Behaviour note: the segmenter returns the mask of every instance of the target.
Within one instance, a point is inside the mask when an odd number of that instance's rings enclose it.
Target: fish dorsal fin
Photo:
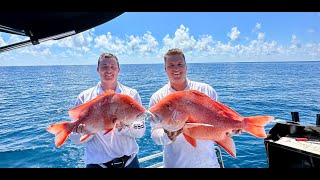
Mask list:
[[[207,95],[197,90],[188,90],[198,96],[204,97],[207,96]]]
[[[220,107],[222,109],[223,109],[224,114],[230,118],[231,119],[237,121],[242,121],[244,118],[239,114],[238,113],[227,106],[219,102],[213,100],[216,105]]]
[[[197,146],[196,139],[193,138],[185,134],[183,134],[186,140],[194,147],[196,147]]]
[[[108,90],[103,93],[99,95],[95,98],[94,99],[87,102],[71,109],[68,112],[70,117],[73,121],[77,121],[79,118],[80,114],[81,114],[87,110],[88,110],[88,108],[94,104],[95,104],[103,98],[106,98],[104,97],[109,96],[114,94],[116,93],[112,90]]]
[[[214,104],[222,109],[225,115],[234,120],[238,121],[242,121],[243,119],[243,117],[239,114],[227,106],[219,102],[214,100],[209,97]],[[193,93],[199,96],[203,97],[207,96],[208,97],[207,95],[196,90],[189,90]]]

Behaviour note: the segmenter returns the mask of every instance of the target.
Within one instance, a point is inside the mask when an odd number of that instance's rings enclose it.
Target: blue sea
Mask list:
[[[81,91],[96,85],[99,80],[95,65],[76,65],[72,66],[30,66],[0,67],[0,168],[80,168],[85,167],[83,160],[84,144],[76,145],[67,140],[64,145],[59,148],[54,146],[54,135],[45,130],[50,124],[65,121],[69,121],[68,110],[73,107],[77,96]],[[191,80],[205,82],[214,87],[218,94],[220,101],[244,116],[271,115],[280,121],[291,120],[291,112],[295,111],[299,112],[301,123],[316,124],[316,114],[320,112],[320,62],[290,62],[260,63],[223,63],[201,64],[188,64],[188,78]],[[126,64],[121,66],[119,81],[128,86],[138,90],[142,99],[143,104],[147,109],[149,99],[154,92],[168,82],[162,64]],[[237,157],[233,158],[221,148],[225,168],[268,168],[268,162],[263,139],[258,138],[246,133],[233,137],[236,145]],[[145,135],[137,141],[140,147],[139,158],[163,151],[161,146],[156,144],[151,140],[149,122],[147,122],[147,130]],[[142,163],[141,167],[146,167],[155,161],[160,161],[161,157],[152,162]],[[267,133],[275,123],[272,122],[265,127]]]

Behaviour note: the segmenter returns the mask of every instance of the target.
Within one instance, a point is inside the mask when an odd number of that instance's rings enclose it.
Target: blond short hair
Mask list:
[[[114,58],[116,60],[118,67],[120,67],[119,64],[118,58],[114,55],[110,53],[102,53],[99,58],[98,61],[98,66],[99,66],[101,61],[107,58]]]
[[[182,55],[184,60],[185,60],[185,56],[182,50],[178,48],[172,48],[171,50],[170,48],[164,56],[164,61],[165,63],[168,56],[177,55]]]

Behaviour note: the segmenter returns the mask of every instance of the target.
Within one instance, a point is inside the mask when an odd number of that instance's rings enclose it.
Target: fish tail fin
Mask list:
[[[55,124],[51,124],[50,127],[46,128],[47,131],[55,135],[55,144],[58,148],[59,147],[64,143],[71,132],[72,130],[69,126],[70,122],[63,122],[61,123]]]
[[[247,132],[257,137],[262,138],[266,138],[267,136],[265,132],[264,127],[265,126],[271,121],[275,119],[274,118],[273,116],[254,116],[250,117],[244,117],[244,120],[243,120],[245,124],[244,129]]]

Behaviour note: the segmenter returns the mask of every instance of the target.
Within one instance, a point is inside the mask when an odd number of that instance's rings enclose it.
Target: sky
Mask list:
[[[181,48],[184,52],[188,63],[247,62],[272,62],[295,61],[320,61],[320,12],[127,12],[112,20],[89,30],[64,39],[48,41],[34,46],[24,47],[0,54],[0,66],[27,66],[50,65],[95,65],[101,53],[108,52],[116,55],[121,64],[148,64],[163,63],[163,56],[169,48]],[[29,39],[23,36],[12,35],[0,32],[0,46],[6,45]]]

